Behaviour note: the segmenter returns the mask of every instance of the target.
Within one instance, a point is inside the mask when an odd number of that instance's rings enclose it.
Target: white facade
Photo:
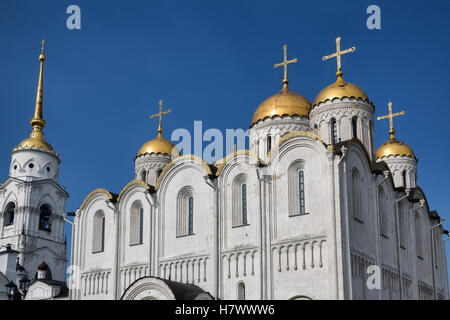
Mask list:
[[[78,276],[72,278],[70,299],[176,299],[162,282],[195,285],[213,298],[230,299],[433,299],[435,285],[437,299],[448,299],[448,279],[442,226],[435,228],[435,282],[433,278],[430,234],[431,226],[437,223],[437,213],[430,211],[423,191],[408,179],[408,189],[398,188],[395,166],[374,160],[373,130],[373,106],[368,102],[344,98],[321,104],[313,109],[309,118],[294,116],[268,118],[255,124],[250,130],[250,149],[235,152],[211,166],[192,154],[170,159],[161,167],[161,155],[148,155],[146,161],[137,158],[135,177],[118,195],[103,189],[93,190],[76,213],[72,255],[73,264],[79,267]],[[368,266],[379,266],[381,290],[371,290],[366,286]],[[330,118],[338,120],[339,143],[331,144]],[[146,182],[141,181],[141,171],[153,156],[157,164],[146,168]],[[104,228],[94,227],[96,214],[106,219]],[[401,165],[410,167],[415,174],[415,162],[407,158]],[[357,117],[357,136],[353,137],[351,120]],[[99,238],[103,238],[104,247],[100,250],[92,249]],[[270,154],[266,143],[268,134],[274,137]],[[299,189],[304,188],[303,206],[299,201]],[[303,187],[299,186],[299,171],[303,174]],[[192,208],[193,224],[188,223]]]

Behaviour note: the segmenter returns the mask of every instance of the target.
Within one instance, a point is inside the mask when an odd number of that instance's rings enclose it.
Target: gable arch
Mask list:
[[[157,181],[155,188],[159,193],[163,192],[167,187],[167,186],[176,174],[177,174],[185,168],[194,168],[201,172],[205,175],[209,176],[213,176],[211,169],[208,164],[199,157],[194,155],[189,154],[176,158],[165,166],[162,172]]]
[[[311,132],[304,132],[300,131],[290,133],[282,137],[277,145],[273,147],[272,151],[268,155],[268,170],[271,175],[275,175],[279,164],[284,157],[288,152],[293,150],[297,148],[307,148],[313,151],[314,154],[318,155],[318,156],[325,165],[326,161],[326,147],[321,139]]]
[[[17,209],[18,205],[18,200],[16,194],[12,191],[11,190],[5,198],[5,202],[4,200],[3,205],[2,212],[6,211],[5,210],[7,205],[11,202],[13,202],[15,205]]]

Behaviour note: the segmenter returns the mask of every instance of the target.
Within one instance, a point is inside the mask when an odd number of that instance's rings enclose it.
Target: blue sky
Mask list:
[[[157,111],[157,102],[162,96],[172,111],[164,120],[165,137],[178,127],[193,130],[193,120],[203,120],[203,129],[249,128],[253,113],[261,101],[281,89],[282,70],[273,70],[273,64],[282,61],[282,44],[288,43],[288,58],[297,57],[300,61],[289,68],[290,88],[312,101],[321,89],[335,80],[335,61],[322,62],[322,56],[334,52],[336,35],[342,36],[342,48],[356,46],[356,52],[343,57],[344,79],[362,87],[376,106],[376,117],[387,113],[387,102],[392,99],[394,111],[406,110],[406,117],[395,118],[396,137],[412,146],[419,160],[418,184],[425,190],[431,209],[437,209],[441,216],[449,218],[447,199],[449,171],[445,169],[450,156],[448,126],[450,111],[448,107],[450,34],[450,1],[374,1],[355,0],[339,1],[105,1],[1,0],[0,5],[0,100],[2,125],[0,131],[0,176],[7,179],[11,149],[30,134],[29,121],[33,114],[39,66],[38,58],[41,38],[47,40],[44,82],[44,117],[47,122],[45,130],[46,138],[61,156],[60,183],[66,187],[71,196],[67,205],[67,212],[76,210],[90,191],[100,186],[117,193],[134,177],[134,158],[140,146],[156,135],[157,121],[148,119],[149,115]],[[66,25],[66,7],[75,3],[81,7],[81,30],[67,30]],[[367,30],[366,25],[366,7],[375,3],[381,7],[381,30]],[[376,121],[375,137],[377,147],[388,138],[388,121]]]

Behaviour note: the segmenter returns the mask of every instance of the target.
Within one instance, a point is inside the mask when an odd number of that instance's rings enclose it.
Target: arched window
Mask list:
[[[157,180],[160,176],[162,172],[162,169],[158,169],[157,172],[157,178],[156,176]]]
[[[242,186],[242,220],[244,225],[248,224],[247,223],[247,186],[248,185],[244,184]]]
[[[248,223],[248,217],[247,182],[247,178],[246,174],[239,174],[233,179],[231,192],[232,192],[231,204],[232,208],[232,227],[237,227],[249,224]]]
[[[50,219],[52,212],[51,208],[48,204],[44,204],[40,206],[39,223],[39,229],[42,230],[49,231],[51,230],[51,226]]]
[[[177,200],[176,219],[176,236],[178,237],[182,236],[193,235],[194,202],[193,195],[193,190],[191,186],[187,186],[182,188],[178,194]]]
[[[143,243],[143,209],[142,205],[140,201],[135,201],[131,207],[130,214],[130,245],[138,245]]]
[[[105,216],[102,210],[98,210],[94,215],[93,222],[93,245],[92,252],[94,253],[99,252],[103,252],[105,247],[105,225],[106,223]]]
[[[13,225],[14,223],[15,209],[16,207],[14,202],[9,202],[6,207],[4,215],[4,226],[6,226]]]
[[[379,186],[378,191],[379,214],[380,232],[380,234],[387,237],[388,235],[387,225],[386,206],[386,199],[384,190],[382,186]]]
[[[300,209],[300,213],[302,214],[306,213],[305,208],[305,193],[304,186],[305,188],[304,177],[304,170],[300,170],[299,173],[299,193]]]
[[[357,118],[355,117],[353,118],[352,119],[352,136],[353,138],[357,138]]]
[[[296,160],[288,169],[288,192],[289,212],[289,216],[298,216],[296,215],[306,214],[306,204],[305,199],[306,195],[305,182],[305,177],[304,160]]]
[[[237,300],[245,300],[245,284],[242,282],[241,281],[238,285],[237,292],[238,290],[237,295]]]
[[[145,182],[146,182],[147,174],[147,173],[144,169],[141,174],[141,180]]]
[[[420,215],[420,214],[418,211],[415,216],[415,222],[416,248],[416,253],[418,257],[423,258],[423,248],[422,229]]]
[[[191,197],[193,196],[189,197],[189,235],[193,235],[193,197]]]
[[[361,204],[361,185],[360,176],[358,170],[355,168],[353,168],[352,173],[352,193],[353,215],[354,219],[359,220],[357,221],[363,222],[362,214],[361,209],[362,211]]]
[[[267,153],[269,153],[271,151],[272,147],[272,139],[270,135],[267,137]]]
[[[332,118],[331,121],[331,131],[332,143],[337,143],[338,141],[337,124],[336,119]]]

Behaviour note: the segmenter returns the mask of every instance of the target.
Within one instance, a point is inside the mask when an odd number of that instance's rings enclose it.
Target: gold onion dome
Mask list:
[[[304,97],[296,93],[289,90],[288,87],[287,68],[288,64],[297,62],[297,58],[289,60],[287,58],[287,47],[286,43],[283,47],[284,53],[284,60],[280,63],[275,64],[274,67],[277,68],[283,66],[284,68],[284,72],[283,87],[281,91],[263,101],[256,110],[253,117],[251,126],[252,126],[259,121],[268,118],[272,118],[276,116],[282,117],[283,115],[291,116],[295,115],[308,117],[312,106],[310,101]]]
[[[138,152],[137,157],[148,154],[157,154],[178,156],[180,151],[175,147],[173,143],[166,139],[162,135],[162,116],[171,112],[171,108],[165,111],[162,110],[163,106],[163,102],[161,99],[159,102],[159,113],[151,115],[150,118],[152,119],[159,116],[159,122],[158,133],[157,137],[147,142],[140,148]]]
[[[416,159],[417,159],[411,147],[404,143],[398,140],[394,137],[391,137],[389,140],[384,143],[377,149],[376,153],[376,157],[377,159],[381,159],[385,157],[394,156],[403,156],[410,157]]]
[[[45,126],[46,122],[43,118],[43,65],[46,58],[44,54],[44,48],[45,40],[42,41],[41,53],[39,57],[40,63],[40,71],[39,78],[36,101],[34,117],[30,120],[30,124],[33,129],[30,135],[30,137],[24,140],[17,146],[12,151],[25,150],[32,150],[32,149],[45,151],[50,152],[58,156],[53,147],[49,143],[44,140],[44,134],[42,130]]]
[[[312,106],[310,101],[304,97],[296,93],[289,90],[286,84],[280,92],[268,98],[263,102],[259,106],[255,112],[252,121],[252,125],[266,118],[273,118],[275,115],[280,117],[284,115],[293,116],[293,115],[304,116],[308,117],[310,111]]]
[[[161,133],[160,134],[159,132],[157,137],[147,142],[140,148],[137,156],[140,157],[139,156],[147,154],[164,154],[171,155],[172,153],[177,154],[179,153],[174,144],[169,141],[163,137]]]
[[[316,106],[322,103],[328,101],[326,100],[332,101],[335,99],[351,98],[360,99],[364,101],[369,101],[368,97],[363,90],[354,84],[347,82],[343,81],[342,77],[338,75],[338,78],[336,82],[330,85],[325,88],[319,93],[314,101],[313,105]]]

